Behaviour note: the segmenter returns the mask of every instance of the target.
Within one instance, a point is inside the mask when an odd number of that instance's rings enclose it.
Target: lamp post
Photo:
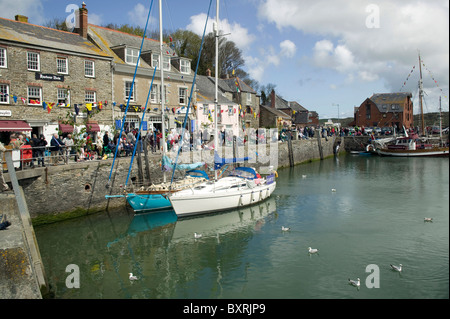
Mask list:
[[[340,123],[339,107],[339,104],[337,104],[333,103],[332,106],[337,106],[338,108],[338,123]]]

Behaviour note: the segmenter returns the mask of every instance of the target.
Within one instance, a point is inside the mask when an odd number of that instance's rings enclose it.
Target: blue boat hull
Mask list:
[[[171,209],[172,205],[168,199],[162,195],[158,194],[136,194],[132,193],[127,195],[127,200],[130,205],[136,213],[152,211],[153,210],[158,210]]]

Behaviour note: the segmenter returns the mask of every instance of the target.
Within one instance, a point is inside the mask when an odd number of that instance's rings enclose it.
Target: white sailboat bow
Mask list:
[[[215,212],[234,209],[255,204],[264,200],[270,197],[276,187],[275,174],[273,170],[266,178],[262,178],[253,168],[245,167],[241,167],[235,169],[230,176],[224,177],[218,179],[216,171],[214,180],[202,183],[190,188],[169,195],[169,199],[175,212],[179,217],[193,215]],[[218,49],[219,27],[219,0],[216,0],[216,21],[214,27],[216,39],[215,83],[216,87],[215,96],[215,109],[218,110]],[[215,112],[215,148],[218,144],[217,112]]]

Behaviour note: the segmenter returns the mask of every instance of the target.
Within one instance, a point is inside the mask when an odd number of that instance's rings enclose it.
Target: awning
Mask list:
[[[59,130],[63,133],[73,133],[74,129],[74,127],[72,125],[59,123]]]
[[[32,131],[32,129],[28,123],[24,121],[17,120],[0,120],[0,132],[17,132],[28,131]]]
[[[100,132],[100,128],[98,124],[94,123],[87,123],[86,126],[86,131],[89,132]]]

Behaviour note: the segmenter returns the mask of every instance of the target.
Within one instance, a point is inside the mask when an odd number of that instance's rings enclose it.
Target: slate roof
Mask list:
[[[201,75],[197,75],[196,80],[196,86],[198,90],[197,95],[197,101],[199,104],[214,103],[215,97],[215,78]],[[223,96],[219,89],[218,96],[218,104],[222,104],[232,105],[237,104]]]
[[[373,94],[370,98],[371,101],[374,102],[380,112],[384,113],[387,112],[402,112],[406,101],[407,97],[411,98],[412,94],[409,92],[400,92],[398,93],[379,93]]]
[[[234,77],[236,78],[224,79],[219,79],[219,86],[220,86],[222,90],[229,92],[235,93],[236,91],[236,82],[238,83],[241,92],[251,93],[256,94],[254,90],[238,77]]]
[[[125,46],[137,49],[140,49],[142,40],[142,36],[138,36],[115,30],[90,24],[88,25],[88,34],[99,46],[113,57],[115,63],[126,64],[111,48],[125,45]],[[159,42],[153,39],[146,38],[142,48],[142,52],[151,51],[157,53],[160,51]],[[163,50],[169,51],[170,55],[173,53],[167,45],[164,45]],[[141,58],[140,63],[148,66]]]
[[[275,115],[284,119],[286,119],[290,120],[292,118],[289,115],[277,109],[271,107],[267,105],[261,105],[261,109],[262,108],[267,111]]]
[[[92,43],[88,40],[83,38],[79,34],[62,31],[46,27],[30,24],[30,23],[0,18],[0,41],[17,42],[15,43],[25,44],[44,49],[62,51],[73,54],[74,52],[81,54],[105,58],[109,58],[108,54]]]

